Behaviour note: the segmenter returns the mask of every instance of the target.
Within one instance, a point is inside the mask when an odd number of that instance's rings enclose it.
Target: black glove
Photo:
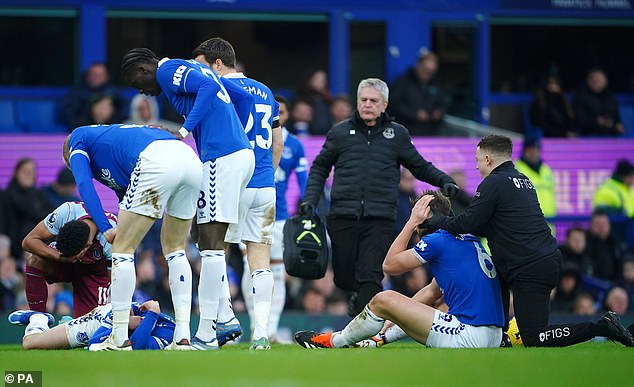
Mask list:
[[[299,207],[299,214],[302,216],[314,216],[315,212],[315,207],[312,203],[306,202],[302,202]]]
[[[435,231],[441,228],[441,222],[446,217],[438,212],[432,212],[432,217],[424,221],[421,225],[424,228],[430,233]]]
[[[459,194],[460,188],[454,183],[445,183],[443,186],[441,191],[443,195],[452,198]]]

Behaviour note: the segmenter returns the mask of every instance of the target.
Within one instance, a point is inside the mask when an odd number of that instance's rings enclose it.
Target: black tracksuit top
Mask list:
[[[540,208],[535,188],[528,178],[516,170],[512,161],[507,161],[495,168],[479,185],[473,200],[461,215],[454,217],[443,217],[439,224],[440,228],[455,234],[468,232],[487,237],[493,260],[497,269],[506,280],[510,280],[523,269],[544,258],[555,255],[557,251],[557,244]]]
[[[385,112],[380,116],[375,126],[367,127],[356,111],[351,118],[332,127],[320,152],[311,166],[304,201],[316,205],[324,186],[325,181],[334,165],[334,177],[331,194],[330,216],[356,219],[371,218],[395,220],[398,198],[398,188],[400,176],[400,164],[409,169],[416,178],[441,188],[445,183],[454,183],[453,179],[423,158],[413,145],[408,130],[403,126],[394,122]]]

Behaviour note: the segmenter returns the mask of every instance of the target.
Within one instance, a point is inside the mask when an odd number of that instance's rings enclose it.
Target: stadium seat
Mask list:
[[[12,100],[0,100],[0,133],[19,132],[21,131],[16,122],[15,117],[14,104]]]
[[[67,132],[66,127],[57,123],[56,120],[57,107],[55,102],[51,100],[18,100],[16,103],[17,121],[19,126],[24,127],[26,132],[47,133],[62,133]]]

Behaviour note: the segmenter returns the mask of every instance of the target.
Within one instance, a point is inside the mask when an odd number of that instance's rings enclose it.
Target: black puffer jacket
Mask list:
[[[346,218],[380,218],[394,220],[396,216],[400,170],[400,164],[410,170],[415,177],[430,184],[441,187],[446,183],[454,183],[453,179],[424,159],[418,152],[412,143],[408,130],[403,126],[394,122],[385,112],[379,119],[376,126],[367,127],[356,111],[351,118],[336,125],[328,132],[326,142],[311,166],[304,201],[316,205],[332,167],[335,167],[331,197],[330,216]]]

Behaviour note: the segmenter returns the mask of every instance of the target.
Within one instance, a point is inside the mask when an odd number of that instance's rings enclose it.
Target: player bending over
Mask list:
[[[192,218],[196,212],[196,200],[202,177],[201,164],[195,153],[189,146],[165,131],[146,126],[117,124],[84,126],[76,128],[64,142],[63,155],[66,165],[70,167],[77,183],[79,192],[91,217],[105,238],[112,243],[112,278],[110,295],[113,313],[113,328],[111,336],[101,345],[104,350],[123,349],[131,344],[128,340],[128,312],[136,282],[134,251],[157,219],[163,218],[161,229],[161,245],[168,267],[169,282],[177,324],[171,349],[190,350],[191,281],[192,277],[191,268],[185,253],[185,245]],[[122,199],[119,205],[118,224],[116,230],[108,221],[94,186],[93,178],[114,190]]]
[[[74,317],[82,316],[98,306],[107,304],[109,300],[111,247],[92,220],[83,202],[66,202],[61,205],[35,226],[24,239],[22,243],[23,249],[29,253],[26,257],[26,272],[25,283],[26,293],[29,309],[45,313],[48,294],[46,283],[71,282],[73,286],[73,301]],[[116,216],[106,212],[107,219],[112,226],[116,226]]]
[[[47,313],[20,310],[12,312],[8,318],[11,323],[17,325],[26,325],[22,345],[24,350],[41,349],[66,349],[84,347],[93,350],[95,344],[103,342],[110,334],[112,330],[112,312],[111,303],[96,308],[85,315],[49,329],[54,323],[54,317]],[[130,336],[131,346],[126,347],[126,350],[133,350],[148,349],[153,350],[164,349],[172,342],[175,328],[175,322],[171,317],[160,312],[160,307],[158,301],[150,300],[140,305],[132,303],[128,325]]]
[[[224,242],[233,243],[243,242],[246,246],[249,271],[252,282],[250,287],[255,307],[250,319],[253,323],[252,344],[251,349],[270,349],[267,325],[269,321],[274,282],[273,274],[270,267],[270,253],[275,215],[275,205],[276,199],[274,177],[283,149],[283,140],[279,122],[279,105],[270,89],[265,85],[236,71],[235,51],[229,41],[216,37],[203,42],[192,52],[195,60],[208,66],[226,80],[251,93],[254,99],[253,113],[254,121],[251,128],[247,122],[245,130],[254,148],[255,168],[252,176],[240,198],[238,223],[229,224]],[[218,340],[221,345],[219,332],[224,329],[232,320],[237,322],[231,308],[228,284],[224,280],[222,296],[219,301],[217,332]],[[239,101],[236,106],[241,107]]]
[[[426,191],[413,208],[410,218],[389,249],[382,268],[387,274],[396,275],[413,269],[428,262],[436,280],[410,298],[389,290],[376,295],[358,316],[353,319],[342,331],[323,333],[308,331],[296,332],[295,339],[304,348],[330,348],[354,346],[358,342],[376,335],[383,327],[385,320],[393,321],[411,338],[429,347],[444,348],[492,348],[500,345],[504,320],[499,282],[491,257],[487,254],[478,239],[469,234],[455,236],[441,229],[428,235],[419,225],[435,211],[448,215],[452,209],[449,200],[436,191]],[[448,308],[447,314],[428,305],[443,296]],[[407,244],[413,232],[418,231],[423,236],[413,249],[407,249]]]
[[[243,125],[248,121],[254,97],[232,82],[223,83],[216,73],[208,67],[193,60],[158,58],[150,49],[136,48],[127,53],[122,62],[122,75],[127,84],[146,94],[157,95],[163,92],[178,113],[187,118],[178,133],[184,138],[192,131],[202,164],[197,194],[193,201],[197,206],[196,216],[197,232],[196,240],[201,256],[201,267],[199,287],[200,322],[192,341],[195,349],[219,349],[215,326],[218,321],[219,301],[226,285],[225,237],[229,224],[238,224],[240,198],[253,174],[255,163],[254,153]],[[242,103],[233,105],[239,96],[243,98]],[[240,329],[238,324],[229,324],[235,328]],[[230,97],[229,90],[234,89]]]

